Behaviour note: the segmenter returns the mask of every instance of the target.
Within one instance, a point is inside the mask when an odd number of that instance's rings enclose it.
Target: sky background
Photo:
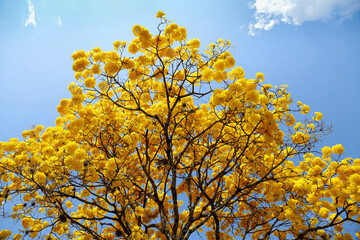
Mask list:
[[[244,68],[247,78],[254,78],[257,72],[264,72],[266,83],[276,85],[287,84],[294,100],[310,105],[312,112],[322,112],[327,123],[332,124],[333,132],[318,146],[341,144],[345,147],[344,157],[360,157],[360,43],[360,0],[208,0],[204,1],[186,0],[177,1],[167,0],[151,1],[147,0],[119,1],[85,0],[0,0],[0,141],[7,141],[11,138],[21,138],[21,132],[28,129],[33,125],[53,126],[58,114],[55,110],[61,99],[70,97],[67,87],[74,79],[71,55],[74,51],[81,49],[88,51],[97,46],[107,51],[113,49],[112,41],[118,40],[130,42],[133,38],[132,26],[138,23],[154,32],[159,21],[155,17],[158,10],[164,11],[168,19],[188,29],[188,39],[199,38],[203,47],[219,38],[230,40],[233,47],[231,51],[236,60],[236,65]],[[0,226],[4,224],[0,219]]]

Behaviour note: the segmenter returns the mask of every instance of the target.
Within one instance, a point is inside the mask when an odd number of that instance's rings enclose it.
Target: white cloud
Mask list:
[[[328,20],[334,18],[340,18],[340,20],[348,19],[352,17],[354,13],[360,10],[360,0],[255,0],[255,3],[251,4],[250,7],[255,9],[255,17],[256,23],[249,23],[249,35],[255,35],[257,30],[269,30],[281,22],[289,24],[300,25],[304,22],[309,21]]]
[[[28,0],[28,3],[29,7],[28,5],[29,14],[28,18],[25,23],[25,24],[23,25],[27,27],[30,24],[34,24],[32,25],[36,26],[35,15],[34,5],[32,5],[31,0]]]
[[[62,20],[60,16],[58,16],[58,24],[61,28],[62,24]]]

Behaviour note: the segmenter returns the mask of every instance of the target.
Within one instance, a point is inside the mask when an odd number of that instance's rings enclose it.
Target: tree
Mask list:
[[[186,40],[186,29],[168,21],[161,11],[156,15],[160,20],[155,36],[144,27],[136,25],[132,28],[135,38],[130,44],[118,41],[114,42],[115,51],[106,52],[97,47],[88,52],[81,50],[73,54],[75,77],[78,82],[69,84],[72,99],[62,99],[57,109],[60,114],[54,127],[37,126],[23,133],[24,140],[13,139],[0,143],[1,205],[14,203],[10,217],[20,220],[24,230],[14,235],[13,239],[32,238],[59,239],[190,239],[204,230],[208,239],[297,239],[328,239],[333,236],[338,239],[351,238],[351,234],[343,232],[343,225],[350,222],[359,226],[360,176],[359,159],[339,159],[344,149],[341,145],[322,148],[322,154],[316,151],[315,145],[329,130],[321,120],[322,114],[316,112],[313,117],[308,117],[311,108],[300,102],[294,103],[285,86],[275,87],[264,83],[264,74],[258,73],[255,79],[246,79],[243,69],[235,66],[235,61],[229,52],[230,42],[222,40],[209,45],[201,54],[199,39]],[[0,234],[0,238],[6,238],[12,234],[4,229]],[[127,50],[131,57],[126,57]]]

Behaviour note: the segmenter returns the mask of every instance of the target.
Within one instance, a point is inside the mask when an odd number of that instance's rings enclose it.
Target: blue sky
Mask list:
[[[153,1],[143,0],[124,1],[84,0],[0,0],[0,141],[6,141],[10,138],[20,138],[22,131],[28,129],[33,125],[52,126],[58,114],[56,108],[62,98],[70,97],[67,88],[68,84],[74,80],[71,55],[75,51],[81,49],[87,51],[97,46],[105,50],[112,50],[112,43],[116,40],[130,41],[133,37],[131,30],[133,25],[140,24],[154,31],[159,21],[154,17],[158,10],[164,11],[169,19],[188,29],[188,39],[199,38],[203,46],[222,38],[230,40],[234,47],[231,51],[237,62],[236,65],[243,67],[248,78],[253,78],[257,72],[263,72],[267,83],[275,85],[287,84],[294,99],[310,105],[312,111],[323,112],[325,122],[333,125],[334,133],[328,136],[319,146],[342,143],[345,148],[344,157],[360,157],[360,74],[360,0],[249,0],[245,1],[233,0],[208,0],[204,1],[184,0],[180,1],[164,0]]]

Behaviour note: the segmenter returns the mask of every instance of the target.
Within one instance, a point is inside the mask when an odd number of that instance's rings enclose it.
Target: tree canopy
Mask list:
[[[340,144],[317,151],[316,145],[330,129],[323,123],[321,112],[310,113],[310,107],[292,99],[286,86],[273,86],[265,82],[263,73],[259,73],[252,79],[247,79],[242,68],[237,66],[230,52],[230,42],[221,39],[201,49],[199,39],[187,40],[187,29],[167,20],[160,10],[157,15],[159,22],[156,33],[151,34],[147,28],[136,24],[133,28],[134,39],[130,43],[114,41],[114,51],[106,52],[97,47],[90,51],[79,50],[72,54],[76,82],[70,84],[68,89],[73,97],[62,99],[57,109],[60,115],[52,127],[37,126],[22,133],[24,140],[14,139],[0,143],[0,203],[3,207],[3,214],[21,222],[23,229],[16,233],[5,229],[0,232],[0,238],[24,239],[29,238],[90,240],[95,239],[165,239],[169,240],[194,239],[201,236],[210,240],[231,239],[352,239],[352,235],[343,228],[347,224],[358,227],[360,223],[360,159],[340,159],[344,149]]]

